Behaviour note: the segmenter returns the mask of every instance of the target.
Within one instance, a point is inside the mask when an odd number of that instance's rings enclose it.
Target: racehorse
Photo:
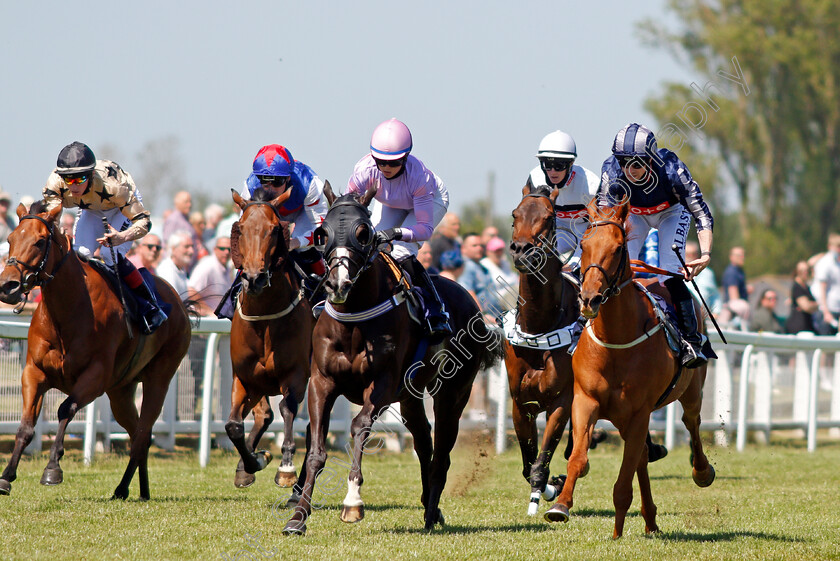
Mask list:
[[[401,420],[413,436],[415,451],[420,461],[425,527],[428,531],[445,520],[438,507],[450,464],[450,454],[458,434],[459,419],[467,403],[476,373],[501,359],[500,334],[485,324],[478,307],[464,288],[439,276],[433,281],[450,315],[451,325],[456,334],[435,345],[425,343],[419,322],[413,322],[402,271],[388,254],[379,251],[368,207],[377,190],[373,186],[363,196],[345,195],[337,199],[329,188],[324,191],[332,207],[315,235],[320,239],[329,268],[326,290],[329,298],[316,324],[313,338],[313,357],[308,400],[311,434],[305,466],[299,481],[302,486],[299,503],[283,531],[288,534],[304,534],[311,509],[316,475],[324,468],[327,458],[325,443],[331,409],[340,394],[362,407],[350,426],[354,442],[352,465],[348,465],[348,490],[341,513],[341,521],[356,522],[364,518],[364,505],[359,491],[363,483],[361,464],[373,423],[393,402],[400,402]],[[424,388],[433,397],[435,425],[434,446],[423,400]]]
[[[562,480],[549,482],[549,465],[570,416],[573,393],[572,358],[568,351],[571,333],[566,327],[575,324],[579,316],[578,287],[562,270],[563,264],[554,247],[556,233],[554,204],[560,190],[534,190],[529,184],[523,188],[523,198],[513,213],[513,233],[510,248],[515,266],[520,273],[519,302],[515,316],[506,316],[505,327],[506,335],[513,335],[519,342],[515,345],[505,338],[505,359],[512,402],[512,418],[522,456],[524,477],[531,484],[531,499],[528,512],[530,516],[536,513],[541,495],[550,501],[557,495]],[[546,411],[546,424],[541,445],[538,450],[537,414]],[[519,323],[508,333],[509,322],[516,319]]]
[[[125,311],[119,295],[110,284],[90,263],[80,260],[72,249],[70,239],[57,228],[61,206],[45,211],[43,202],[34,203],[30,212],[21,204],[16,208],[20,223],[9,237],[9,257],[0,276],[0,300],[10,304],[17,303],[36,286],[41,286],[42,299],[33,315],[28,335],[28,350],[22,377],[23,410],[12,456],[0,479],[0,494],[9,494],[22,452],[32,439],[45,392],[54,387],[68,395],[58,409],[59,427],[40,483],[55,486],[64,480],[60,462],[64,452],[63,442],[68,424],[79,410],[104,393],[108,394],[115,420],[126,430],[131,440],[129,463],[112,499],[127,499],[133,474],[139,467],[140,499],[150,499],[147,463],[153,425],[161,410],[169,384],[190,344],[191,329],[186,309],[179,296],[169,284],[155,276],[154,284],[160,301],[171,305],[167,320],[151,335],[132,336],[126,326]],[[142,404],[139,415],[135,404],[135,391],[140,381],[143,387]]]
[[[582,242],[580,303],[582,315],[590,320],[582,334],[573,358],[575,386],[572,413],[574,447],[568,463],[568,476],[558,500],[544,516],[549,521],[568,521],[576,481],[587,465],[587,450],[592,427],[598,419],[607,419],[615,425],[625,443],[623,459],[613,493],[615,512],[614,539],[622,535],[627,512],[632,502],[632,483],[634,471],[638,478],[641,497],[641,511],[647,533],[658,531],[647,466],[648,462],[645,439],[651,412],[678,399],[684,410],[682,420],[689,432],[694,482],[701,487],[711,486],[716,474],[704,453],[699,431],[702,390],[706,374],[706,366],[682,371],[678,354],[670,349],[663,327],[650,300],[632,278],[626,241],[628,205],[599,209],[594,202],[589,207],[589,225]]]
[[[284,423],[283,456],[274,481],[280,487],[291,487],[297,479],[293,461],[295,449],[293,423],[308,383],[313,319],[309,302],[302,296],[301,285],[287,247],[290,232],[289,224],[281,219],[279,209],[292,193],[288,190],[271,201],[271,195],[259,188],[251,201],[244,200],[237,192],[232,190],[233,200],[243,211],[232,236],[232,256],[235,268],[241,269],[242,290],[231,326],[231,356],[233,369],[232,404],[226,431],[241,456],[234,479],[235,487],[248,487],[255,481],[254,473],[265,468],[271,460],[271,454],[266,450],[253,451],[274,417],[267,397],[282,394],[279,407]],[[255,423],[246,442],[243,420],[253,408]]]

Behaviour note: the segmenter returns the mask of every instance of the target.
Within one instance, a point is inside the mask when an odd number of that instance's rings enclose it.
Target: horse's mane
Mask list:
[[[539,185],[541,186],[532,187],[531,194],[543,196],[550,197],[551,193],[552,193],[552,189],[545,185]]]
[[[36,215],[37,214],[42,213],[47,211],[47,204],[44,199],[33,202],[29,209],[28,214]]]

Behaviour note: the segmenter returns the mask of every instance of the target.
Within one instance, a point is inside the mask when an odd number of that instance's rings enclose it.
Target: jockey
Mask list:
[[[428,333],[434,337],[452,334],[447,312],[427,272],[416,257],[422,242],[430,239],[435,228],[446,213],[449,205],[449,194],[442,181],[418,159],[410,154],[413,146],[411,133],[406,125],[397,119],[391,119],[378,125],[373,133],[370,144],[370,152],[357,162],[348,183],[347,193],[363,194],[370,186],[378,186],[371,218],[376,231],[378,244],[394,241],[391,253],[424,294],[428,313]]]
[[[612,206],[629,201],[627,249],[631,259],[638,256],[650,228],[658,228],[660,268],[673,272],[681,272],[689,281],[709,265],[713,238],[713,218],[699,188],[683,162],[670,150],[657,148],[656,138],[651,130],[633,122],[619,131],[612,146],[613,155],[607,158],[603,164],[598,200],[599,206]],[[669,291],[676,310],[679,326],[686,339],[683,345],[682,364],[690,369],[706,364],[707,359],[702,351],[703,342],[698,330],[693,299],[682,277],[660,276],[660,280]],[[701,253],[699,258],[687,263],[687,270],[682,271],[679,260],[671,248],[675,243],[683,257],[692,216],[695,222]]]
[[[567,264],[577,269],[581,253],[580,240],[587,227],[587,206],[595,196],[600,182],[598,176],[589,170],[574,164],[577,154],[575,141],[570,135],[562,131],[558,130],[545,136],[540,143],[536,156],[540,164],[532,170],[527,180],[527,184],[534,192],[542,188],[551,191],[555,188],[561,189],[555,201],[556,225],[556,247],[559,254],[574,252]]]
[[[62,149],[58,157],[56,169],[51,173],[43,190],[43,197],[49,210],[59,206],[66,208],[77,207],[81,209],[75,226],[73,246],[79,253],[90,257],[101,246],[108,245],[113,247],[117,256],[116,268],[119,275],[138,298],[145,334],[153,333],[168,317],[159,307],[153,289],[145,283],[137,268],[125,256],[134,240],[144,237],[151,228],[150,214],[144,207],[141,196],[131,176],[110,160],[97,160],[89,147],[81,142],[73,142]],[[113,266],[111,252],[102,249],[99,254],[105,262]],[[102,217],[108,220],[108,231],[104,231]]]
[[[250,200],[258,188],[271,190],[278,196],[291,188],[292,194],[280,208],[279,212],[283,219],[295,224],[288,248],[294,259],[309,276],[304,279],[304,285],[310,297],[326,271],[326,266],[320,253],[313,245],[313,232],[323,221],[328,209],[328,204],[323,192],[325,183],[315,173],[311,168],[302,162],[294,160],[289,150],[281,145],[271,144],[261,148],[253,161],[252,172],[247,178],[241,194],[246,200]]]

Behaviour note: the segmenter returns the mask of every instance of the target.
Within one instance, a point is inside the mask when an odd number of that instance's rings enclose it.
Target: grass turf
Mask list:
[[[590,453],[592,473],[578,483],[571,520],[566,524],[548,524],[542,518],[546,503],[535,518],[526,517],[529,488],[521,476],[520,457],[515,445],[498,458],[485,437],[463,434],[457,446],[441,506],[447,525],[429,534],[423,531],[418,464],[410,452],[399,454],[380,451],[363,458],[365,520],[348,526],[337,518],[346,487],[338,460],[347,454],[333,451],[336,481],[322,485],[316,497],[325,506],[312,514],[305,537],[286,537],[280,534],[287,511],[272,511],[272,505],[289,494],[272,483],[276,459],[250,489],[234,489],[232,482],[236,458],[230,453],[214,450],[209,467],[199,469],[196,454],[188,450],[166,452],[154,449],[150,463],[151,501],[139,502],[136,476],[128,502],[108,500],[125,468],[127,456],[120,454],[99,455],[91,467],[82,465],[80,451],[69,450],[63,461],[64,484],[46,488],[37,482],[47,461],[46,453],[24,460],[10,496],[0,497],[0,549],[5,559],[130,559],[134,560],[245,559],[500,559],[692,559],[703,560],[760,559],[797,560],[840,559],[840,442],[825,440],[812,455],[799,442],[775,441],[770,446],[751,446],[742,454],[729,447],[707,449],[718,474],[713,486],[701,490],[691,481],[687,447],[677,448],[650,468],[660,534],[646,537],[640,513],[637,486],[622,540],[611,540],[614,517],[611,495],[621,458],[617,436]],[[566,470],[559,452],[552,473]]]

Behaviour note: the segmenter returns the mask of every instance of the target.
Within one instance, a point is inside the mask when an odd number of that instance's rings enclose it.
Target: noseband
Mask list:
[[[628,264],[628,255],[626,243],[627,234],[623,225],[614,221],[601,220],[596,222],[590,223],[589,228],[594,228],[604,225],[609,225],[617,227],[620,231],[623,238],[619,263],[614,275],[610,275],[600,264],[592,263],[581,273],[581,285],[582,285],[589,270],[594,268],[600,271],[607,281],[607,288],[600,294],[603,298],[602,305],[611,297],[620,293],[621,289],[624,284],[618,285],[622,273]]]
[[[14,266],[20,272],[21,278],[21,288],[24,293],[29,293],[34,287],[43,286],[53,280],[55,274],[70,254],[69,250],[55,268],[52,274],[48,273],[44,270],[51,250],[54,230],[54,223],[50,223],[41,217],[36,215],[25,215],[19,220],[34,219],[40,221],[48,228],[49,234],[47,238],[44,254],[39,263],[35,266],[20,262],[16,257],[10,256],[6,262],[6,266]],[[43,273],[46,277],[43,281],[37,278]]]

